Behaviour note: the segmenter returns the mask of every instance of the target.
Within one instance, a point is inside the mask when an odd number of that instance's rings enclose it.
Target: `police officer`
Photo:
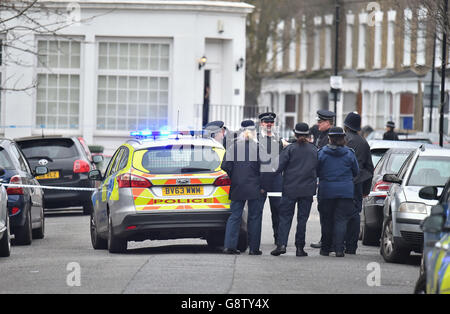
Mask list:
[[[344,243],[348,222],[353,210],[353,198],[354,190],[353,178],[357,176],[359,171],[357,159],[353,150],[345,146],[345,134],[342,128],[338,127],[333,127],[329,132],[329,137],[330,143],[319,151],[318,156],[318,174],[319,180],[318,197],[321,207],[322,242],[320,255],[329,256],[330,251],[335,251],[337,257],[344,257]]]
[[[276,114],[272,112],[267,112],[259,115],[260,123],[260,132],[258,135],[258,140],[260,149],[261,167],[261,172],[262,188],[265,192],[265,200],[267,197],[267,192],[282,192],[282,177],[280,173],[276,173],[278,166],[279,156],[283,148],[283,140],[274,134],[274,126]],[[270,207],[271,211],[272,225],[274,237],[274,243],[277,243],[279,220],[279,208],[281,197],[275,196],[269,196]]]
[[[309,126],[305,123],[300,123],[295,126],[294,133],[297,141],[287,147],[280,155],[280,164],[277,172],[283,173],[283,192],[280,206],[279,217],[280,221],[278,231],[277,248],[270,253],[275,256],[286,253],[286,248],[293,218],[296,204],[298,209],[297,216],[297,225],[295,241],[296,249],[296,257],[307,256],[307,254],[304,250],[305,242],[306,224],[309,217],[311,206],[313,201],[313,197],[316,193],[317,181],[317,176],[316,171],[318,163],[317,149],[309,140]]]
[[[208,136],[214,139],[218,142],[222,144],[224,142],[225,136],[225,131],[224,122],[222,121],[212,121],[205,125],[205,132],[206,130]]]
[[[385,140],[398,141],[399,139],[397,133],[394,131],[395,127],[395,123],[392,121],[388,121],[386,124],[386,131],[383,135],[383,140]]]
[[[246,120],[241,123],[242,131],[241,135],[226,152],[221,168],[227,173],[231,180],[230,196],[231,202],[230,208],[231,214],[227,222],[226,226],[224,246],[224,253],[229,254],[241,254],[237,247],[238,243],[243,210],[246,202],[248,202],[248,239],[250,251],[249,255],[262,255],[260,250],[263,202],[264,196],[261,189],[260,162],[258,154],[258,144],[256,140],[256,132],[255,123],[251,120]]]
[[[334,112],[327,110],[317,110],[317,130],[313,130],[316,134],[314,139],[314,143],[318,149],[320,149],[328,144],[328,134],[329,130],[333,127],[334,118],[336,116]],[[322,240],[317,243],[311,243],[311,248],[321,248],[321,244]],[[318,207],[319,215],[321,215],[321,207],[319,202]],[[320,218],[321,222],[323,220]]]
[[[366,140],[360,135],[358,133],[361,129],[361,117],[358,113],[350,112],[345,119],[344,123],[344,127],[346,135],[347,146],[353,149],[355,152],[359,167],[359,174],[354,180],[354,195],[353,199],[354,203],[353,210],[349,224],[345,241],[347,254],[356,254],[356,253],[360,230],[360,215],[362,208],[362,198],[370,193],[371,184],[374,171],[374,167],[372,161],[370,147]]]

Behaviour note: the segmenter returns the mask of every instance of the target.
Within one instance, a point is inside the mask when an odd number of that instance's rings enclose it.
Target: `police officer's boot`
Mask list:
[[[284,245],[277,245],[277,248],[271,252],[271,255],[275,256],[279,256],[279,255],[287,253],[286,252],[286,246]]]
[[[305,252],[303,247],[297,247],[296,254],[297,257],[305,257],[309,255]]]

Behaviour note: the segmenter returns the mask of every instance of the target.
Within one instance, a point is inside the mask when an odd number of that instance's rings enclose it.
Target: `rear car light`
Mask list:
[[[386,197],[389,190],[392,184],[381,180],[377,182],[376,182],[372,190],[374,192],[386,192],[386,195],[376,195],[379,197]]]
[[[129,188],[133,187],[140,188],[150,188],[152,185],[152,183],[146,179],[142,177],[132,174],[128,173],[124,173],[117,177],[119,188]]]
[[[76,160],[74,163],[73,168],[73,172],[76,173],[87,173],[91,170],[90,167],[89,163],[83,160]]]
[[[7,190],[7,194],[10,195],[23,195],[24,193],[23,188],[19,187],[8,187]],[[9,183],[12,184],[22,184],[22,180],[20,176],[18,175],[12,176]]]
[[[220,176],[222,177],[217,178],[213,184],[215,186],[227,186],[231,185],[231,179],[226,175]]]
[[[21,208],[15,207],[13,207],[11,211],[11,215],[17,215],[15,214],[19,213],[20,209]]]

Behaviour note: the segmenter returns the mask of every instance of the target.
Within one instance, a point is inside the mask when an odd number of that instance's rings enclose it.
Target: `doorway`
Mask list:
[[[204,94],[203,103],[203,114],[202,125],[205,126],[209,121],[210,98],[210,94],[211,90],[210,85],[210,70],[205,70],[204,73],[204,89],[203,96]]]

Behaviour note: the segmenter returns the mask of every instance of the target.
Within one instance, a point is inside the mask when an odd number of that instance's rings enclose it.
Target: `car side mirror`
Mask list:
[[[93,170],[89,172],[88,175],[89,180],[100,181],[104,180],[103,179],[103,177],[100,170]]]
[[[1,168],[0,169],[0,176],[6,175],[5,174],[5,169]]]
[[[385,174],[383,177],[383,181],[390,183],[392,183],[401,184],[402,182],[403,181],[396,176],[398,175],[392,174]]]
[[[97,164],[102,162],[104,159],[102,155],[95,155],[91,158],[93,158],[93,163]]]
[[[48,173],[49,171],[47,167],[45,166],[37,166],[34,171],[34,176],[44,175]]]
[[[419,192],[419,197],[423,199],[432,200],[437,200],[438,198],[438,191],[437,187],[431,186],[425,186],[427,187],[423,187]]]
[[[431,233],[438,233],[442,232],[444,223],[444,219],[443,215],[433,215],[428,217],[422,222],[421,227],[424,232]]]

